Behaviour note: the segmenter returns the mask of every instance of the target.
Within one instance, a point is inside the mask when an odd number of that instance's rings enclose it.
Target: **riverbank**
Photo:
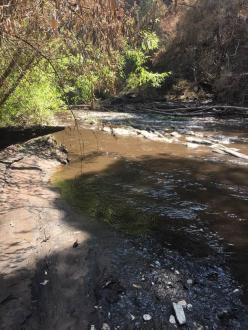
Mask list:
[[[1,235],[1,277],[0,316],[2,329],[152,329],[173,329],[179,326],[172,316],[176,317],[173,307],[173,301],[182,306],[186,319],[185,329],[245,329],[247,324],[247,308],[239,301],[242,289],[232,276],[221,255],[217,256],[205,255],[193,256],[187,253],[180,253],[168,244],[164,245],[151,235],[144,234],[136,236],[122,233],[98,219],[80,214],[65,203],[50,181],[51,176],[61,163],[67,163],[67,155],[60,144],[56,145],[50,138],[32,140],[19,146],[10,146],[1,152],[1,211],[0,215]],[[68,152],[73,164],[73,153]],[[59,169],[70,169],[70,164]]]

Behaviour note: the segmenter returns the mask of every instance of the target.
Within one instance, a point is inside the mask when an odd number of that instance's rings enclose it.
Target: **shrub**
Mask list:
[[[12,125],[18,123],[18,125],[35,124],[47,124],[53,113],[59,110],[64,105],[61,99],[61,95],[55,83],[54,76],[51,70],[42,71],[44,63],[40,63],[39,65],[31,69],[26,75],[16,89],[9,98],[0,111],[0,117],[1,125]]]
[[[133,49],[128,46],[124,53],[123,58],[123,76],[125,79],[125,90],[144,89],[150,87],[159,88],[163,82],[166,78],[170,76],[171,72],[165,72],[161,73],[153,72],[148,69],[147,64],[150,58],[150,54],[158,48],[159,44],[159,38],[154,32],[144,31],[141,34],[141,43],[140,47]]]

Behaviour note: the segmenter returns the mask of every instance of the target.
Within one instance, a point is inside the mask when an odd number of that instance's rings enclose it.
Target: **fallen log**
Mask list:
[[[236,150],[235,149],[226,147],[222,145],[216,144],[215,144],[210,147],[217,151],[223,152],[227,154],[231,155],[235,157],[243,159],[248,160],[248,155],[241,153]]]

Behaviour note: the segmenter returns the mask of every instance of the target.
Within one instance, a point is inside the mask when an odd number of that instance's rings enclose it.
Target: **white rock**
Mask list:
[[[143,318],[145,321],[150,321],[152,319],[151,315],[147,314],[145,314],[144,313]]]
[[[44,281],[40,283],[40,284],[44,286],[48,284],[49,280],[44,280]]]
[[[190,142],[186,143],[186,146],[189,148],[195,149],[199,147],[199,145],[194,143],[188,143]]]
[[[179,133],[175,131],[170,134],[170,135],[174,137],[179,138],[181,137],[181,133],[180,135]]]
[[[159,261],[155,261],[156,266],[160,267],[161,265]]]
[[[179,275],[181,273],[177,270],[175,270],[175,274]]]
[[[93,325],[91,325],[90,328],[90,330],[96,330],[96,327]]]
[[[130,315],[131,320],[135,320],[135,316],[131,314]]]
[[[239,291],[239,289],[235,289],[234,291],[233,289],[233,293],[238,293]]]
[[[202,139],[197,137],[186,137],[186,141],[192,143],[207,145],[211,145],[212,143],[212,141],[206,139]]]
[[[175,315],[170,315],[169,322],[172,324],[176,324],[176,320],[174,316]]]
[[[188,279],[187,282],[188,285],[192,285],[193,284],[193,280],[192,279]]]
[[[186,319],[185,314],[183,308],[183,306],[179,304],[175,303],[173,303],[173,306],[177,320],[180,325],[182,325],[186,323]]]
[[[102,330],[110,330],[111,329],[109,325],[107,323],[103,323],[102,328]]]
[[[188,305],[187,304],[185,300],[180,300],[182,301],[178,301],[178,304],[184,307]]]

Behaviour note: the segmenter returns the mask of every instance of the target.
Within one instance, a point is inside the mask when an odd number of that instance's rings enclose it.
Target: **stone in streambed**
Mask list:
[[[170,315],[169,322],[172,324],[176,324],[176,321],[174,315]]]
[[[182,325],[186,323],[186,319],[185,314],[183,308],[183,306],[177,303],[173,303],[174,313],[175,311],[176,318],[179,324]]]
[[[147,314],[144,314],[143,317],[144,321],[150,321],[152,319],[151,315]]]

